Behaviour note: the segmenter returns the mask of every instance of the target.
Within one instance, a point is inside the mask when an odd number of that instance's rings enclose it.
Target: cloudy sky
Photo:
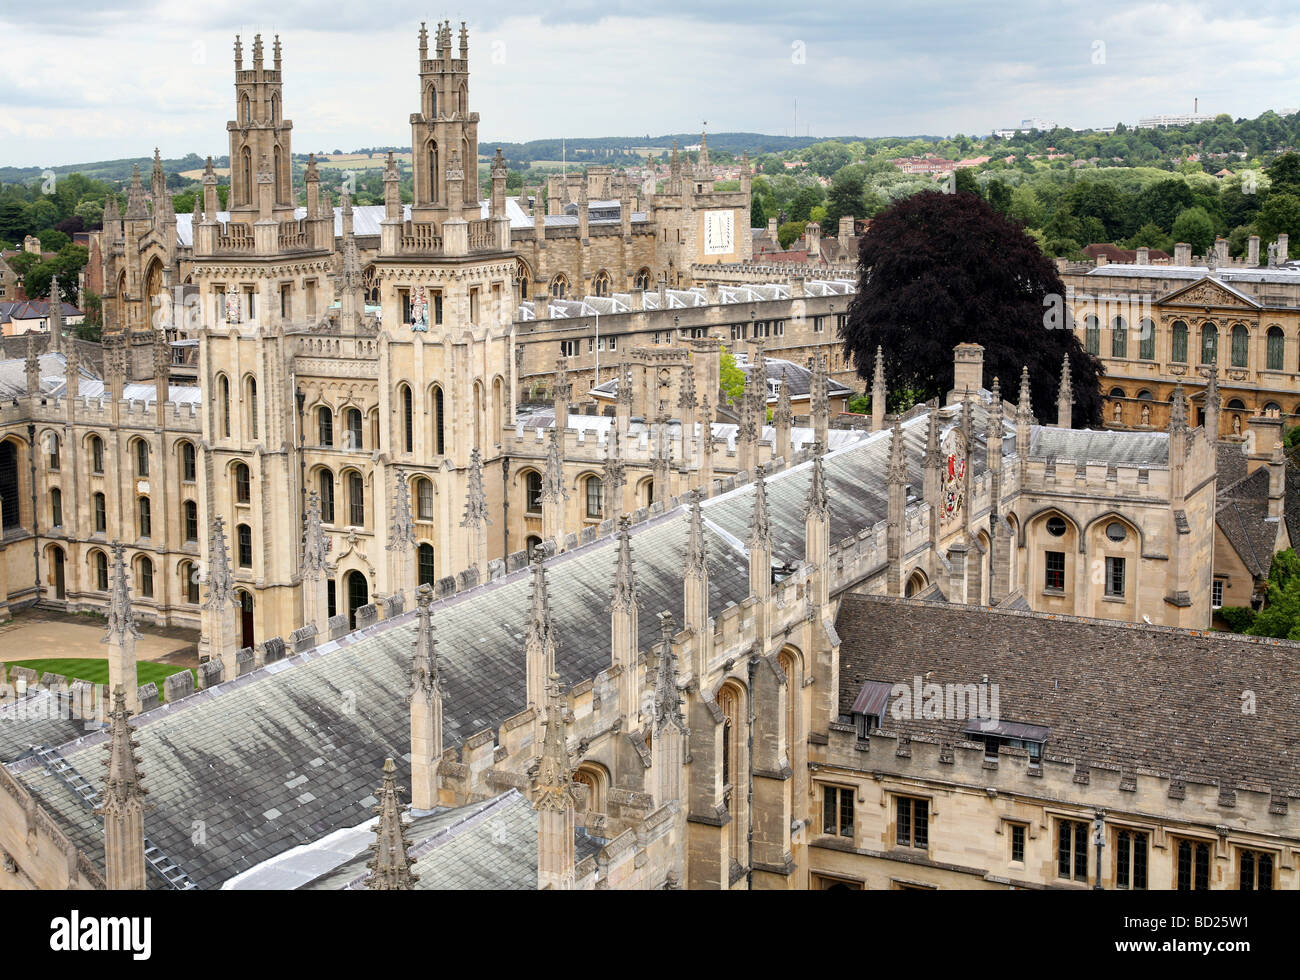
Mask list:
[[[1032,117],[1080,127],[1135,121],[1140,115],[1190,110],[1196,96],[1203,111],[1253,117],[1264,110],[1300,107],[1300,5],[1293,1],[1004,0],[1000,3],[930,0],[880,3],[774,0],[488,0],[455,8],[376,0],[340,8],[305,0],[208,0],[201,4],[131,0],[45,0],[0,5],[5,57],[0,62],[0,165],[44,166],[140,155],[159,145],[165,157],[227,152],[225,121],[232,118],[232,35],[261,33],[281,35],[285,50],[285,104],[298,152],[402,143],[409,139],[408,114],[417,106],[416,34],[420,20],[465,19],[470,29],[471,107],[481,112],[481,143],[565,136],[644,135],[698,130],[785,133],[797,132],[817,136],[982,133]]]

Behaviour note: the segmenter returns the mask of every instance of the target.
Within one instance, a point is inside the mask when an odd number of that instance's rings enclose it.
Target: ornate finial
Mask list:
[[[1070,365],[1068,353],[1063,358],[1061,377],[1058,393],[1058,398],[1072,398],[1072,391]]]
[[[133,167],[132,179],[129,186],[127,210],[125,215],[126,219],[140,219],[150,217],[141,180],[139,165]]]
[[[530,619],[527,632],[526,643],[529,647],[537,646],[547,664],[553,665],[556,643],[549,602],[549,589],[546,578],[544,549],[540,544],[534,547],[530,562],[531,580],[531,600]]]
[[[567,402],[571,394],[571,385],[569,381],[567,369],[567,357],[561,355],[556,362],[555,376],[552,386],[553,400]]]
[[[109,547],[113,555],[110,576],[110,586],[109,603],[107,614],[107,634],[100,642],[106,643],[129,634],[135,636],[140,635],[134,621],[126,565],[124,557],[124,546],[120,543],[114,543]]]
[[[701,502],[701,494],[698,490],[693,493],[689,513],[685,567],[687,574],[702,572],[707,570],[707,549],[704,531]]]
[[[1187,405],[1185,397],[1185,391],[1180,380],[1176,385],[1171,397],[1171,406],[1169,432],[1185,431],[1187,427]]]
[[[896,420],[891,433],[890,453],[888,468],[888,478],[891,483],[905,483],[907,472],[903,432],[901,424]]]
[[[104,763],[108,769],[104,798],[96,812],[102,815],[117,815],[130,806],[145,809],[144,798],[149,792],[141,784],[142,773],[135,751],[138,745],[132,734],[124,688],[120,685],[113,690],[113,702],[109,717],[110,739],[108,745],[108,758]]]
[[[1022,369],[1019,394],[1016,415],[1018,422],[1032,423],[1033,418],[1029,369],[1026,364]]]
[[[409,487],[402,467],[396,467],[395,472],[394,507],[393,516],[389,531],[389,540],[386,550],[406,551],[415,543],[415,532],[410,503]]]
[[[618,510],[617,504],[622,500],[621,492],[624,482],[624,466],[619,453],[619,436],[617,427],[611,427],[606,442],[606,453],[604,458],[602,480],[607,511],[611,502],[615,505],[612,510]]]
[[[273,44],[273,66],[276,71],[281,70],[282,54],[282,49],[279,34],[275,34]]]
[[[754,483],[755,490],[749,537],[749,543],[751,550],[755,548],[770,548],[770,524],[763,465],[759,464],[756,470],[756,477]]]
[[[376,842],[370,845],[373,856],[366,866],[371,872],[365,880],[366,888],[373,890],[410,890],[419,876],[409,871],[415,860],[408,855],[410,844],[403,821],[403,814],[410,808],[400,802],[401,790],[396,783],[396,765],[390,756],[383,766],[383,782],[378,791],[379,802],[372,811],[380,817],[372,829],[376,835]]]
[[[681,413],[683,420],[696,409],[697,401],[694,372],[689,364],[682,369],[682,378],[679,390],[677,406]]]
[[[459,526],[478,529],[481,525],[492,523],[489,517],[483,480],[483,468],[481,452],[476,446],[471,452],[468,476],[465,515]]]
[[[567,499],[568,494],[565,484],[557,430],[553,425],[550,431],[550,442],[545,467],[541,496],[542,503],[547,503]]]
[[[995,376],[992,383],[991,396],[991,403],[988,416],[987,430],[990,436],[1001,438],[1003,431],[1003,403],[1001,394],[999,378]]]
[[[636,607],[638,596],[630,540],[631,517],[622,514],[619,519],[619,528],[617,533],[616,564],[611,609],[616,613],[630,611]]]
[[[873,394],[877,391],[886,392],[885,371],[883,352],[883,347],[879,344],[877,348],[873,376]]]
[[[616,393],[618,404],[629,406],[632,404],[632,391],[630,366],[628,362],[624,361],[620,363]]]
[[[538,796],[534,804],[536,810],[567,810],[576,804],[571,782],[572,773],[565,732],[565,717],[567,710],[567,702],[559,682],[559,675],[553,672],[548,677],[546,716],[541,757],[538,776]]]
[[[236,34],[234,42],[234,49],[235,68],[238,72],[243,69],[243,58],[242,41],[240,36]]]
[[[316,579],[326,571],[326,558],[329,548],[329,542],[322,529],[319,493],[315,489],[309,492],[304,528],[303,541],[302,574],[304,578]]]
[[[777,404],[773,416],[773,423],[779,427],[789,428],[793,425],[794,417],[791,401],[789,386],[784,379],[779,383]]]
[[[825,479],[822,449],[820,443],[813,443],[813,466],[806,504],[806,516],[824,519],[829,515],[829,500]]]
[[[502,176],[506,174],[508,169],[505,161],[502,155],[500,147],[496,147],[496,152],[491,165],[491,172],[493,176]]]
[[[927,421],[927,433],[925,454],[923,460],[925,466],[937,469],[943,466],[943,457],[940,450],[939,429],[939,419],[936,411],[929,411]]]
[[[226,539],[224,533],[224,518],[219,516],[212,520],[210,534],[208,570],[207,575],[208,597],[202,608],[219,610],[223,604],[231,602],[233,598],[233,588]]]
[[[810,366],[812,374],[810,386],[810,410],[814,416],[829,414],[829,389],[826,362],[823,354],[819,350],[811,359]]]
[[[440,666],[436,648],[437,642],[432,624],[431,607],[433,600],[433,588],[424,582],[416,590],[417,618],[416,635],[414,643],[415,651],[412,661],[408,701],[418,695],[422,696],[427,700],[432,698],[436,692],[440,694]]]
[[[676,656],[673,649],[672,638],[675,624],[671,612],[665,611],[659,614],[661,637],[659,656],[656,673],[654,708],[654,731],[659,732],[669,727],[685,732],[685,720],[681,710],[682,701],[677,681]]]

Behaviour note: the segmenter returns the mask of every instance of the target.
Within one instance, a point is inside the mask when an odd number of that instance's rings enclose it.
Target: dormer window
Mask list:
[[[983,742],[985,746],[985,761],[997,762],[1001,746],[1008,746],[1025,750],[1028,754],[1030,768],[1040,767],[1044,745],[1050,733],[1050,728],[1002,720],[974,719],[967,725],[964,734],[970,741]]]
[[[884,682],[868,681],[863,684],[851,709],[852,717],[857,728],[857,732],[859,740],[867,740],[873,730],[879,729],[886,712],[889,697],[894,685]]]

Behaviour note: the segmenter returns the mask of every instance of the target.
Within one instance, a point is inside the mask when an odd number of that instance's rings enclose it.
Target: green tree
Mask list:
[[[778,241],[783,249],[787,249],[798,239],[803,235],[807,222],[805,221],[790,221],[780,226],[778,230]]]
[[[1270,179],[1272,188],[1276,190],[1284,190],[1290,194],[1300,195],[1300,154],[1289,152],[1278,157],[1268,166],[1266,171]]]
[[[1257,219],[1257,225],[1264,240],[1269,241],[1275,240],[1279,233],[1286,233],[1294,243],[1290,248],[1291,255],[1295,255],[1300,244],[1300,198],[1289,192],[1279,192],[1275,190],[1270,193],[1260,209]]]
[[[1300,640],[1300,558],[1293,549],[1287,549],[1276,554],[1269,574],[1266,605],[1256,616],[1253,623],[1244,631],[1250,635]]]
[[[734,356],[723,346],[720,351],[720,388],[727,398],[727,404],[735,406],[743,394],[747,375],[737,366]]]
[[[1195,253],[1203,254],[1215,239],[1215,224],[1204,209],[1198,206],[1186,209],[1180,213],[1173,223],[1172,233],[1176,242],[1184,242],[1191,245]]]
[[[979,186],[973,170],[969,168],[960,168],[954,172],[954,180],[953,185],[955,193],[970,193],[979,196]]]
[[[1133,248],[1145,247],[1170,252],[1172,247],[1170,239],[1159,226],[1152,222],[1146,222],[1128,240],[1128,247]]]
[[[986,198],[993,207],[1004,214],[1009,213],[1012,200],[1012,191],[1003,180],[994,179],[989,181],[985,188]]]
[[[800,188],[794,197],[789,210],[790,221],[810,221],[812,208],[820,204],[825,195],[820,185],[808,185]]]

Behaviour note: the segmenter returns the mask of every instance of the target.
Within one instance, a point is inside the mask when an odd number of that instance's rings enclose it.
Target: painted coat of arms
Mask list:
[[[964,504],[965,478],[967,462],[964,441],[958,431],[952,430],[945,436],[942,447],[943,459],[942,498],[944,519],[951,519]]]
[[[411,328],[413,332],[428,332],[428,303],[424,286],[418,286],[411,305],[412,323]]]

